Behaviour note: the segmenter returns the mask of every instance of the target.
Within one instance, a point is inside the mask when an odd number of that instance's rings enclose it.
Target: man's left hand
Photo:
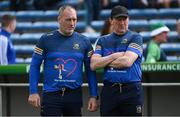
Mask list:
[[[91,112],[97,111],[98,107],[98,102],[96,98],[97,97],[90,97],[88,102],[88,106],[87,110]]]

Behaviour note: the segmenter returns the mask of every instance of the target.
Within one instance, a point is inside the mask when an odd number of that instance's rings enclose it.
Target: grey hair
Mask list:
[[[76,10],[73,6],[69,5],[64,5],[60,7],[58,11],[58,17],[62,17],[61,16],[66,8],[74,9],[76,12]]]

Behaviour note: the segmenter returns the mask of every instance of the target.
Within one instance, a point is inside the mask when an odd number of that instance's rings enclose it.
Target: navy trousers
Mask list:
[[[61,91],[51,92],[43,92],[42,97],[41,112],[41,116],[81,116],[82,100],[82,89],[80,88],[78,88],[74,90],[67,88],[66,88],[64,92],[60,90]]]
[[[104,86],[101,93],[100,114],[102,116],[142,116],[143,98],[143,90],[141,84],[141,82],[125,83],[126,84],[117,83],[113,83],[106,81],[104,81]]]

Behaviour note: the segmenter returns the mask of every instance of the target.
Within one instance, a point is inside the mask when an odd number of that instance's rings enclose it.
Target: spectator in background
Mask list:
[[[33,4],[36,10],[50,10],[55,9],[60,2],[62,2],[62,0],[33,0]],[[25,1],[27,0],[23,0]]]
[[[90,69],[90,58],[93,52],[93,49],[89,39],[86,37],[74,31],[76,26],[77,21],[77,17],[76,10],[70,5],[60,7],[58,17],[58,22],[61,27],[57,30],[53,31],[43,35],[40,39],[35,48],[30,68],[30,93],[28,101],[35,107],[41,106],[41,116],[81,116],[82,100],[82,94],[83,72],[83,62],[84,64],[88,80],[90,95],[88,106],[88,111],[96,111],[97,107],[97,81],[95,76],[95,72]],[[38,93],[38,84],[40,77],[40,67],[43,60],[44,62],[44,77],[42,98],[42,102],[40,105],[40,97]]]
[[[12,33],[13,33],[16,27],[16,17],[11,15],[5,14],[7,15],[2,16],[1,26],[3,26],[0,29],[0,65],[14,64],[15,63],[16,55],[15,50],[10,39],[11,32]]]
[[[180,0],[157,0],[157,1],[159,8],[176,8],[180,7]]]
[[[84,3],[85,1],[86,15],[86,26],[87,24],[85,31],[85,32],[94,33],[95,31],[91,26],[91,22],[94,20],[98,20],[99,19],[99,15],[101,10],[101,8],[100,4],[101,0],[85,0]]]
[[[101,33],[101,36],[109,34],[112,32],[113,32],[112,26],[111,23],[111,18],[107,18],[109,19],[105,20]]]
[[[10,10],[13,11],[26,10],[27,10],[27,0],[9,0],[10,2]]]
[[[166,61],[167,59],[166,60],[166,55],[164,51],[162,51],[164,50],[160,48],[160,44],[163,43],[167,42],[168,34],[169,30],[170,31],[168,27],[163,24],[164,23],[158,22],[160,23],[153,24],[151,27],[152,33],[151,31],[150,37],[151,35],[152,39],[147,45],[146,49],[144,53],[145,58],[145,62],[149,62],[152,63],[160,61]]]
[[[129,20],[128,10],[122,6],[115,6],[111,12],[111,23],[113,32],[108,35],[103,35],[105,36],[100,37],[97,43],[95,51],[91,58],[91,69],[96,70],[100,68],[104,68],[103,79],[103,83],[104,85],[101,93],[100,106],[100,112],[101,116],[142,116],[143,98],[143,91],[141,83],[142,77],[141,67],[142,55],[143,48],[142,47],[143,41],[142,43],[142,38],[138,33],[130,31],[128,28]]]

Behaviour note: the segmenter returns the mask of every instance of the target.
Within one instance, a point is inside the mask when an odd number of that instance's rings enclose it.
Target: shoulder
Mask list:
[[[142,37],[139,33],[132,31],[128,31],[128,34],[131,35],[136,38],[142,38]]]
[[[77,40],[80,42],[83,42],[87,44],[88,42],[88,44],[92,42],[90,42],[90,38],[88,38],[88,37],[77,32],[74,32],[74,36],[76,39]]]
[[[160,47],[155,43],[151,40],[149,43],[148,49],[154,51],[156,51],[160,49]]]
[[[77,39],[86,40],[88,39],[88,37],[84,35],[77,32],[74,32],[74,35]]]
[[[112,40],[113,34],[112,33],[110,34],[104,35],[98,38],[98,40],[104,41],[111,40]]]
[[[56,34],[56,31],[55,31],[50,31],[52,32],[45,33],[40,37],[46,38],[51,37],[58,34]]]

